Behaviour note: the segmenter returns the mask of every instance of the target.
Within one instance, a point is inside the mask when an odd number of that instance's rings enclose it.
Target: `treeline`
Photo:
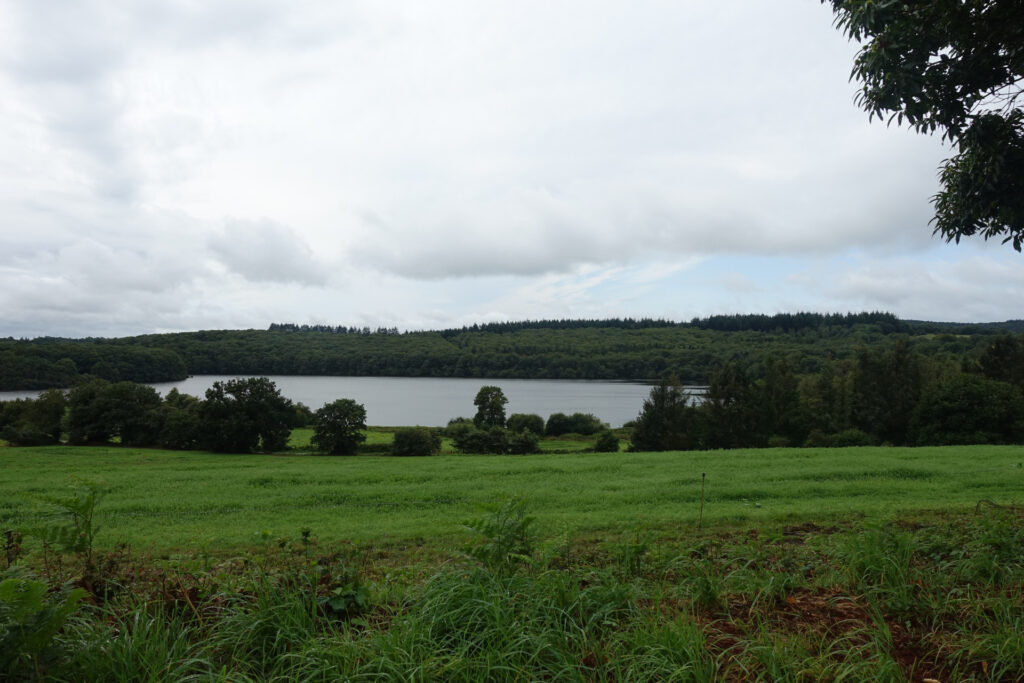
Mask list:
[[[439,333],[447,339],[469,332],[479,332],[504,334],[526,330],[535,330],[613,329],[636,330],[679,326],[679,323],[662,319],[643,318],[639,319],[627,318],[612,318],[608,319],[570,319],[493,322],[443,330]]]
[[[39,398],[0,402],[0,437],[14,445],[29,446],[55,444],[66,440],[69,445],[93,445],[115,443],[137,447],[159,447],[180,450],[199,448],[219,452],[274,452],[285,448],[292,428],[310,423],[313,415],[308,408],[282,397],[273,382],[263,377],[214,382],[203,400],[173,389],[163,398],[150,386],[129,381],[113,382],[94,378],[65,391],[54,389],[43,392]]]
[[[692,319],[690,326],[705,329],[725,331],[791,332],[828,327],[850,328],[859,325],[873,325],[883,334],[906,333],[911,332],[911,327],[890,313],[880,312],[870,312],[839,314],[824,314],[808,312],[799,312],[794,314],[782,314],[768,315],[758,314],[736,315],[720,315]]]
[[[904,339],[885,347],[861,348],[848,360],[827,362],[818,373],[799,374],[783,359],[770,358],[754,373],[728,361],[713,374],[703,402],[695,405],[674,382],[666,381],[653,389],[633,427],[632,448],[640,451],[799,446],[1003,444],[1024,442],[1024,337],[1005,335],[993,339],[976,360],[928,357],[914,350]]]
[[[372,334],[381,335],[396,335],[400,333],[397,327],[388,328],[380,327],[373,329],[367,326],[361,327],[352,327],[341,325],[334,326],[321,324],[311,325],[307,324],[273,323],[269,327],[269,331],[277,331],[301,333],[308,333],[313,332],[333,334],[355,334],[367,336]]]
[[[867,323],[850,320],[850,324],[760,331],[727,331],[687,325],[635,329],[595,326],[508,329],[502,332],[468,329],[455,332],[420,332],[400,334],[341,334],[310,332],[299,334],[283,331],[213,331],[142,336],[117,342],[164,349],[179,354],[191,374],[300,375],[637,380],[653,380],[673,374],[690,383],[706,383],[714,369],[728,360],[751,370],[770,357],[785,358],[799,373],[816,372],[829,360],[850,358],[858,347],[891,342],[894,337],[888,319]],[[922,355],[978,356],[991,334],[908,336],[908,342]]]
[[[568,320],[486,324],[442,331],[401,333],[392,328],[273,324],[270,330],[228,330],[146,335],[119,339],[0,341],[0,389],[36,389],[71,386],[90,377],[147,382],[179,380],[190,374],[377,376],[628,380],[656,380],[673,374],[688,383],[707,383],[715,369],[727,361],[753,373],[769,358],[783,359],[800,374],[815,373],[832,360],[849,360],[860,346],[874,347],[903,337],[916,353],[933,359],[964,358],[974,363],[999,326],[963,326],[945,331],[925,331],[922,326],[938,324],[901,322],[889,313],[830,314],[800,313],[769,316],[714,316],[685,323],[651,319]]]
[[[0,438],[15,446],[120,444],[125,446],[238,453],[271,453],[286,450],[292,428],[312,426],[311,446],[329,455],[352,455],[361,451],[366,438],[366,408],[352,399],[340,398],[314,411],[281,395],[274,382],[263,376],[215,382],[202,399],[171,390],[164,399],[150,386],[127,381],[113,383],[95,378],[66,391],[51,388],[37,398],[0,402]],[[506,396],[497,386],[483,386],[474,401],[478,409],[473,419],[453,418],[445,429],[420,427],[399,427],[389,448],[366,447],[368,452],[407,456],[427,456],[440,452],[442,433],[452,438],[456,449],[465,453],[525,454],[540,452],[539,439],[542,435],[599,435],[595,450],[619,450],[619,441],[604,423],[591,414],[552,414],[547,421],[535,414],[505,415]]]
[[[109,381],[130,380],[140,382],[178,381],[186,378],[189,373],[180,355],[170,349],[128,344],[116,345],[94,340],[73,341],[49,338],[43,338],[30,341],[0,340],[0,389],[43,389],[72,386],[89,377],[101,378]]]

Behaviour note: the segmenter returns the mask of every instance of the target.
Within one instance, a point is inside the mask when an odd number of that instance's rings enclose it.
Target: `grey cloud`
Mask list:
[[[1021,318],[1020,302],[1024,300],[1024,273],[1016,259],[982,254],[959,261],[934,261],[916,262],[901,258],[859,264],[836,273],[824,287],[830,298],[848,302],[854,308],[898,311],[903,317],[945,321],[967,321],[982,322]]]
[[[296,283],[310,285],[324,285],[327,280],[327,270],[315,257],[312,250],[295,231],[287,226],[268,221],[229,220],[222,232],[209,238],[208,247],[220,262],[230,270],[253,282]]]
[[[823,255],[837,253],[850,248],[920,250],[934,243],[927,225],[931,208],[926,198],[931,179],[906,178],[891,183],[881,180],[861,182],[855,195],[840,171],[833,170],[817,178],[804,173],[789,181],[746,182],[734,177],[721,177],[720,185],[734,190],[728,193],[708,187],[706,192],[681,190],[663,178],[640,185],[629,179],[603,179],[570,198],[529,191],[512,192],[502,199],[464,207],[449,220],[425,225],[395,225],[395,220],[367,224],[367,242],[353,253],[360,261],[384,271],[419,279],[496,275],[532,275],[554,272],[564,273],[581,264],[625,265],[641,259],[674,255],[678,258],[729,253],[770,255],[785,254]],[[684,186],[695,169],[680,169],[680,185]],[[908,193],[922,196],[918,205],[906,200]]]

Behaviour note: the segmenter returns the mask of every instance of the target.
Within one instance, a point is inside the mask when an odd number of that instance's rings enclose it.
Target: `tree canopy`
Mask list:
[[[1013,0],[821,0],[832,4],[838,28],[863,45],[853,65],[852,76],[862,84],[857,103],[872,116],[908,123],[919,132],[938,132],[954,146],[955,154],[944,162],[940,173],[942,188],[933,198],[935,232],[951,242],[979,233],[985,238],[1000,237],[1019,252],[1024,242],[1024,114],[1019,97],[1024,89],[1024,2]]]
[[[479,428],[488,428],[493,427],[504,428],[506,422],[505,405],[509,402],[500,387],[489,385],[481,387],[474,400],[474,404],[477,408],[477,412],[473,419],[474,424]]]
[[[331,455],[354,455],[360,444],[365,441],[366,411],[364,406],[351,399],[343,398],[323,406],[315,412],[313,420],[314,432],[311,443]]]

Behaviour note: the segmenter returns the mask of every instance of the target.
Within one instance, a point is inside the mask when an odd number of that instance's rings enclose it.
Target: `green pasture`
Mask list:
[[[100,505],[98,545],[108,548],[119,542],[160,551],[201,546],[226,550],[248,545],[261,535],[294,537],[306,526],[325,541],[349,539],[362,542],[406,542],[421,539],[439,540],[461,533],[462,522],[507,497],[522,497],[546,535],[631,532],[641,526],[669,535],[692,535],[700,513],[701,475],[706,472],[704,524],[718,526],[793,520],[824,522],[926,510],[963,510],[985,499],[1000,504],[1024,502],[1024,446],[992,446],[915,448],[783,449],[691,452],[494,456],[445,455],[427,458],[399,458],[384,456],[230,455],[121,448],[119,447],[0,448],[0,529],[30,527],[51,511],[43,497],[67,492],[79,478],[99,482],[107,493]]]

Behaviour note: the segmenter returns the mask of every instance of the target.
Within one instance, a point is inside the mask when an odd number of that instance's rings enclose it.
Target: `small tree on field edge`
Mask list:
[[[314,434],[311,440],[312,444],[320,450],[332,455],[353,455],[366,438],[364,431],[366,427],[366,412],[364,406],[351,399],[339,399],[331,403],[326,404],[315,412],[313,419]]]

